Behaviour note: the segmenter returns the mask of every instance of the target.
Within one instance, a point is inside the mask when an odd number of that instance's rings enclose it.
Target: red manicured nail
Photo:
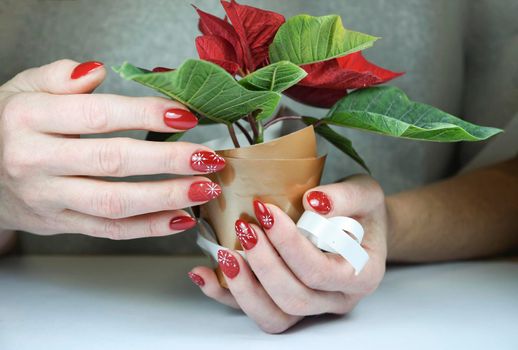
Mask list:
[[[168,72],[173,70],[173,69],[165,67],[156,67],[152,69],[152,72]]]
[[[258,200],[254,200],[253,204],[255,215],[258,221],[259,221],[263,228],[268,229],[272,227],[274,223],[274,219],[272,214],[271,213],[265,205],[265,204]]]
[[[198,120],[194,114],[187,110],[176,108],[165,111],[163,118],[165,124],[169,127],[179,130],[187,130],[193,128],[198,124]]]
[[[218,250],[218,260],[219,266],[223,272],[227,277],[232,279],[238,275],[240,268],[237,259],[231,254],[225,250]]]
[[[235,231],[238,238],[240,242],[244,249],[249,250],[253,248],[257,243],[257,236],[255,232],[251,226],[246,222],[242,220],[238,219],[235,223]]]
[[[189,216],[179,216],[172,219],[171,220],[169,224],[171,230],[186,230],[196,226],[196,221],[193,217]]]
[[[225,159],[217,154],[213,152],[207,151],[198,151],[193,153],[190,161],[192,169],[202,172],[207,173],[211,173],[216,172],[220,170],[225,167]]]
[[[207,181],[200,181],[192,183],[189,189],[188,194],[189,199],[194,202],[203,202],[211,200],[217,197],[221,194],[221,187],[217,184],[213,182]]]
[[[307,196],[307,200],[310,206],[318,212],[322,214],[328,214],[331,210],[331,203],[328,197],[324,192],[318,191],[311,191]]]
[[[205,284],[205,282],[202,277],[192,272],[190,272],[189,271],[188,276],[194,284],[199,285],[197,286],[203,287]]]
[[[82,77],[88,74],[94,70],[104,65],[102,64],[104,63],[97,61],[88,61],[90,62],[86,62],[82,63],[75,67],[71,74],[71,79],[77,79]]]

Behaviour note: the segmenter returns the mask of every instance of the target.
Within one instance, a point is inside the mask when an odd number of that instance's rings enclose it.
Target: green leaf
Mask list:
[[[390,85],[357,90],[337,102],[323,119],[325,123],[359,129],[396,137],[441,142],[472,141],[484,140],[503,131],[496,128],[480,126],[465,121],[429,105],[411,101],[403,91]]]
[[[353,146],[350,140],[344,136],[336,132],[327,125],[323,124],[317,125],[316,123],[315,132],[320,135],[344,153],[350,157],[366,170],[370,174],[370,170],[364,161],[356,151]],[[313,125],[320,120],[312,117],[303,117],[303,121],[308,125]]]
[[[126,62],[122,66],[113,68],[123,78],[136,81],[144,85],[154,89],[182,103],[200,114],[217,122],[229,124],[250,113],[257,112],[257,119],[265,119],[274,113],[275,109],[281,98],[281,94],[270,91],[250,91],[239,84],[232,76],[219,66],[206,61],[191,59],[184,62],[178,69],[172,71],[159,73],[147,72]]]
[[[287,60],[299,65],[313,63],[330,59],[342,56],[371,47],[375,41],[379,38],[358,32],[348,30],[343,27],[341,19],[338,15],[331,15],[318,17],[302,14],[291,18],[282,25],[277,32],[272,43],[269,47],[269,56],[272,63],[283,60]]]
[[[288,61],[279,61],[281,62],[274,63],[260,69],[244,77],[243,79],[239,80],[239,84],[250,90],[261,91],[270,91],[281,92],[296,84],[308,74],[303,69]]]

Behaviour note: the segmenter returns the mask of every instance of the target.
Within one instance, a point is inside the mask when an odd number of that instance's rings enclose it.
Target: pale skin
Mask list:
[[[355,277],[352,267],[340,256],[322,252],[297,232],[295,225],[278,207],[267,204],[276,222],[270,229],[262,229],[256,225],[251,225],[258,236],[256,245],[247,251],[248,265],[238,254],[231,252],[238,262],[241,271],[233,278],[225,277],[229,290],[221,287],[213,270],[207,267],[195,267],[192,272],[202,277],[205,283],[201,288],[206,295],[226,305],[241,309],[265,331],[271,333],[283,332],[307,316],[326,313],[345,314],[351,311],[360,300],[375,291],[384,276],[386,261],[419,263],[490,257],[515,252],[518,247],[518,158],[417,189],[386,197],[376,181],[365,175],[351,177],[340,183],[322,186],[312,189],[324,192],[331,199],[332,209],[326,216],[352,216],[362,223],[366,233],[363,245],[371,258],[363,271]],[[314,210],[304,198],[304,209]]]
[[[126,139],[80,140],[76,137],[81,134],[137,129],[165,132],[175,131],[161,123],[161,112],[168,108],[186,108],[176,103],[162,98],[131,98],[119,96],[87,94],[104,80],[106,72],[102,67],[75,82],[69,79],[70,72],[79,62],[65,60],[20,74],[0,88],[0,248],[0,253],[8,251],[13,241],[12,230],[24,230],[46,235],[64,232],[74,232],[115,239],[124,239],[174,234],[168,224],[172,216],[188,214],[180,209],[194,205],[184,196],[191,181],[205,179],[188,167],[188,159],[193,152],[204,147],[186,143],[162,144]],[[240,272],[233,278],[226,278],[229,290],[221,287],[213,270],[202,265],[191,270],[205,281],[201,290],[208,296],[226,305],[243,310],[263,330],[270,333],[283,332],[307,316],[326,313],[343,314],[350,312],[361,299],[375,291],[384,276],[386,262],[427,262],[489,257],[508,253],[518,248],[518,158],[413,190],[386,197],[375,180],[365,175],[357,175],[335,184],[320,186],[309,191],[321,191],[329,197],[332,209],[325,216],[351,216],[361,222],[366,232],[363,245],[371,258],[360,275],[355,276],[352,267],[340,256],[322,252],[297,232],[294,222],[276,206],[265,204],[274,217],[274,225],[268,230],[252,224],[258,243],[247,252],[248,264],[236,253],[230,252],[238,261]],[[134,175],[135,174],[175,173],[199,176],[153,183],[113,184],[89,177]],[[306,210],[315,210],[307,203],[306,194],[302,202]]]
[[[0,227],[4,249],[10,244],[9,231],[22,230],[45,235],[68,232],[113,239],[126,239],[167,235],[180,232],[170,227],[171,218],[190,216],[183,208],[202,203],[190,200],[188,193],[191,183],[210,180],[191,168],[191,154],[200,150],[211,151],[205,147],[187,142],[162,143],[124,138],[80,139],[79,135],[138,129],[169,133],[178,131],[165,124],[163,119],[164,111],[174,108],[188,110],[183,105],[165,98],[153,97],[131,97],[103,94],[89,94],[105,79],[106,71],[103,65],[76,79],[71,79],[71,73],[80,62],[63,60],[22,72],[0,87]],[[162,173],[188,175],[179,179],[143,182],[106,182],[101,177],[119,177]]]

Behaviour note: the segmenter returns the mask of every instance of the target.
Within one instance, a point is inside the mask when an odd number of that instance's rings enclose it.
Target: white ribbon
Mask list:
[[[300,232],[319,248],[324,251],[335,253],[340,255],[350,263],[355,270],[356,275],[359,274],[369,259],[368,253],[360,246],[364,235],[364,230],[361,224],[352,218],[340,216],[329,218],[329,219],[310,211],[305,211],[297,223]],[[200,228],[197,238],[197,244],[207,255],[217,261],[217,256],[219,249],[228,249],[218,245],[213,231],[209,224],[204,220],[200,219]],[[242,256],[246,259],[246,255],[244,251],[236,251]]]
[[[325,251],[339,254],[351,264],[355,270],[356,275],[359,274],[369,259],[367,252],[360,246],[364,235],[364,231],[362,225],[354,219],[347,217],[340,216],[334,217],[328,219],[311,211],[305,211],[297,223],[300,232],[319,248]]]

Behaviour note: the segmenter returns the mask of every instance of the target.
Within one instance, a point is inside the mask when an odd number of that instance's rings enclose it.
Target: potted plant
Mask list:
[[[222,194],[218,199],[203,206],[201,212],[216,232],[220,244],[231,249],[241,248],[233,230],[234,221],[240,216],[253,217],[252,199],[257,198],[281,206],[295,221],[301,213],[301,199],[304,192],[319,183],[325,157],[317,155],[314,131],[369,171],[366,163],[354,149],[352,142],[329,126],[346,127],[395,137],[438,142],[476,141],[488,139],[502,130],[472,124],[431,106],[410,100],[401,89],[391,86],[376,86],[404,74],[384,69],[363,58],[362,51],[372,46],[380,38],[344,28],[338,15],[315,17],[303,14],[287,19],[277,13],[223,0],[222,5],[227,16],[222,19],[195,8],[200,17],[199,26],[202,35],[196,38],[196,47],[201,59],[188,59],[176,69],[162,68],[147,70],[125,63],[113,69],[126,79],[136,81],[186,105],[198,115],[200,124],[221,124],[227,128],[234,147],[217,152],[226,159],[227,165],[223,171],[212,175],[212,180],[222,185]],[[305,104],[329,109],[325,117],[318,119],[314,117],[276,114],[282,94]],[[265,132],[279,121],[298,120],[308,125],[306,129],[265,143]],[[240,132],[250,145],[245,148],[239,141]],[[167,141],[177,141],[183,134],[174,134]]]

